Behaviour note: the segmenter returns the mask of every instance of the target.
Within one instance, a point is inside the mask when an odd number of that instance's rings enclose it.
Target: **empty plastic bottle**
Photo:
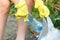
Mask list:
[[[44,27],[42,23],[35,18],[30,14],[29,13],[28,21],[27,22],[32,29],[33,30],[36,32],[40,33],[42,31],[43,27]]]

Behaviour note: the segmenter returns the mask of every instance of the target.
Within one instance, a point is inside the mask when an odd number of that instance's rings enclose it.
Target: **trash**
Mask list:
[[[30,14],[29,14],[27,23],[29,24],[29,25],[32,29],[33,30],[36,32],[40,33],[43,29],[44,26],[43,26],[42,22],[39,21]]]
[[[54,26],[50,18],[51,17],[47,17],[48,29],[48,31],[46,35],[44,37],[41,33],[39,36],[38,40],[60,40],[60,31],[58,29],[54,28]],[[43,33],[44,33],[44,32],[43,31]],[[42,38],[42,36],[43,36],[43,37]]]

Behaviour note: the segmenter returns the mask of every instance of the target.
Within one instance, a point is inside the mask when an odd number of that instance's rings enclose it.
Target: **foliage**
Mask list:
[[[60,29],[60,2],[59,4],[60,0],[48,0],[46,5],[47,5],[50,11],[50,16],[53,22],[55,27],[59,29]]]

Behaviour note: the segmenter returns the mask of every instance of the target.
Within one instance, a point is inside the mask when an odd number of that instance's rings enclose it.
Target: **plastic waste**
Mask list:
[[[39,36],[38,40],[60,40],[60,31],[58,29],[54,28],[54,26],[50,18],[50,17],[45,18],[47,19],[47,23],[48,29],[47,35],[46,33],[44,37],[42,34],[43,33],[45,32],[42,32]]]
[[[42,22],[39,21],[30,14],[29,14],[27,23],[29,24],[29,25],[32,29],[33,30],[36,32],[40,33],[43,29],[44,26],[43,26]]]

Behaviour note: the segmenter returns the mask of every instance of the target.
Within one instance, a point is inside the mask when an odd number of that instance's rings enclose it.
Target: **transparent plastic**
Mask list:
[[[44,26],[43,26],[42,22],[39,21],[30,14],[29,13],[28,21],[27,22],[32,29],[33,30],[36,32],[39,32],[37,33],[41,32]]]

